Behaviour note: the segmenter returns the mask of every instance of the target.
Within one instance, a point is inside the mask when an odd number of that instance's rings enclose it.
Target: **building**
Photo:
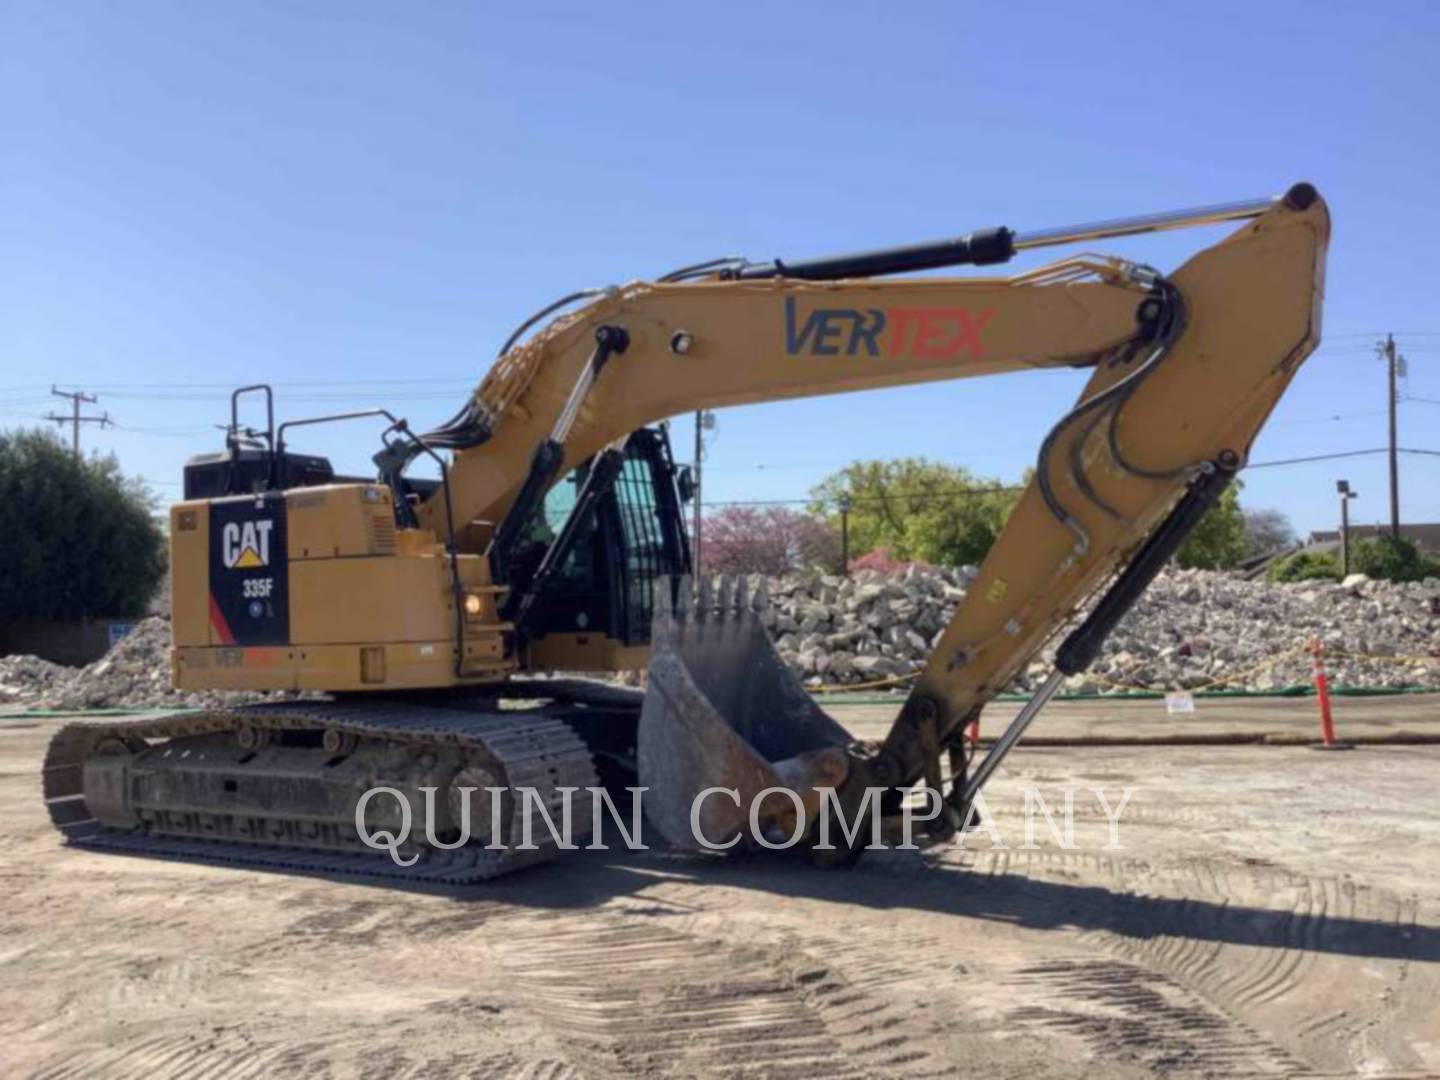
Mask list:
[[[1440,523],[1403,524],[1399,525],[1401,535],[1412,542],[1421,553],[1440,556]],[[1390,533],[1388,525],[1351,525],[1349,531],[1352,542]],[[1310,532],[1305,545],[1307,549],[1320,545],[1332,545],[1338,548],[1339,530],[1322,530]]]

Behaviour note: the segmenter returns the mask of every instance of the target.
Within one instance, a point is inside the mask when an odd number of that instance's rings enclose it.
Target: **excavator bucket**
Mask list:
[[[846,776],[850,735],[819,708],[776,653],[762,620],[766,604],[763,581],[751,592],[744,578],[682,578],[657,582],[649,679],[638,732],[638,767],[649,821],[670,844],[689,850],[727,846],[745,847],[760,837],[784,841],[799,834],[805,822],[813,821],[825,788],[838,786]]]

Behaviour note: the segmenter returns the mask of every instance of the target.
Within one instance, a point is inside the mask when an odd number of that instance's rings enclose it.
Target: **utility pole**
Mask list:
[[[72,450],[77,459],[80,455],[80,427],[82,423],[99,423],[102,428],[112,424],[107,412],[100,416],[87,416],[81,414],[81,404],[93,404],[97,402],[97,397],[79,392],[61,392],[52,385],[52,395],[70,400],[72,408],[70,416],[47,414],[43,419],[62,424],[70,424],[72,428]]]
[[[1389,468],[1391,536],[1398,539],[1400,535],[1400,520],[1398,482],[1397,423],[1397,372],[1398,362],[1393,334],[1388,334],[1382,352],[1387,362],[1388,384]]]
[[[850,495],[846,493],[839,496],[838,505],[841,521],[842,575],[849,578],[849,531],[848,522],[851,505]]]

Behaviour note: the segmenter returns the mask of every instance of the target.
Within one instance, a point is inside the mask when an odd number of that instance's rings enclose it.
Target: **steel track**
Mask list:
[[[560,787],[587,788],[599,784],[591,756],[577,734],[561,720],[522,712],[470,711],[498,699],[465,694],[427,698],[427,704],[390,700],[292,702],[203,711],[178,717],[81,720],[66,725],[51,739],[43,766],[43,795],[52,821],[72,846],[121,853],[272,868],[286,871],[455,884],[481,881],[553,859],[561,852],[546,828],[534,829],[535,850],[515,850],[520,831],[519,815],[512,813],[507,849],[486,849],[476,841],[452,852],[425,847],[414,866],[400,867],[385,852],[350,853],[157,833],[146,829],[121,830],[101,825],[87,809],[83,790],[85,761],[104,741],[171,739],[233,731],[242,724],[269,730],[335,730],[364,739],[419,746],[454,747],[482,754],[499,765],[511,790],[533,786],[547,806],[557,805]],[[583,844],[589,833],[589,814],[575,814],[574,843]],[[544,684],[543,697],[565,699],[565,685]],[[611,705],[629,704],[617,697]]]

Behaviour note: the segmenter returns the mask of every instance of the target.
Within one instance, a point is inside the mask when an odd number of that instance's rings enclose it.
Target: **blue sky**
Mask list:
[[[120,427],[83,436],[172,496],[187,455],[217,447],[231,384],[275,381],[284,417],[384,404],[424,427],[453,413],[512,326],[549,299],[577,287],[628,280],[720,254],[799,257],[936,237],[1001,223],[1021,230],[1262,195],[1308,178],[1329,198],[1334,216],[1324,340],[1256,446],[1255,461],[1383,446],[1385,385],[1373,342],[1392,329],[1409,361],[1406,395],[1440,402],[1440,325],[1433,254],[1440,249],[1440,111],[1436,83],[1440,5],[1422,3],[992,4],[815,4],[106,3],[0,2],[0,425],[22,424],[62,402],[47,397],[51,382],[93,391]],[[707,500],[802,498],[817,479],[854,458],[921,454],[1013,480],[1080,385],[1080,373],[1060,371],[722,411],[707,462]],[[1384,457],[1249,472],[1244,502],[1284,509],[1301,529],[1333,526],[1335,478],[1346,475],[1359,492],[1355,521],[1386,517]],[[1440,521],[1440,458],[1402,457],[1404,517]],[[1218,230],[1106,243],[1105,249],[1171,268]],[[366,466],[375,433],[362,425],[316,435],[307,445],[353,471]],[[1411,399],[1400,406],[1401,445],[1439,449],[1440,404]],[[676,421],[677,454],[689,457],[691,423]]]

